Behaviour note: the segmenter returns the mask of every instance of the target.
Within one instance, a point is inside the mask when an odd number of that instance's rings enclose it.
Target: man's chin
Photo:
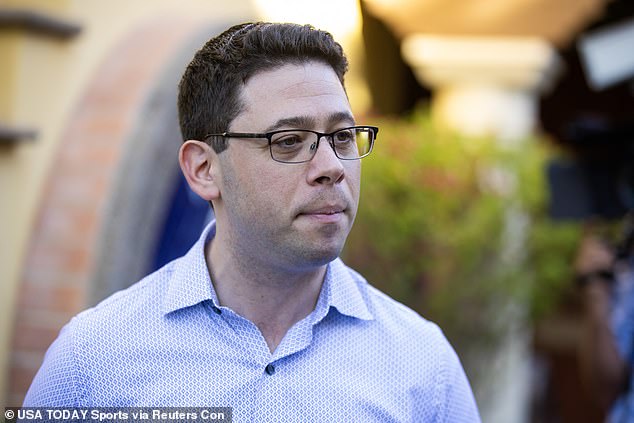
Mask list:
[[[292,243],[295,244],[295,251],[298,260],[313,266],[321,266],[329,263],[339,257],[343,249],[349,230],[348,225],[336,224],[335,225],[299,226]]]
[[[306,267],[320,267],[326,265],[334,260],[338,258],[343,248],[343,245],[334,245],[326,247],[321,245],[321,248],[307,249],[303,250],[300,255],[299,260],[303,262]]]

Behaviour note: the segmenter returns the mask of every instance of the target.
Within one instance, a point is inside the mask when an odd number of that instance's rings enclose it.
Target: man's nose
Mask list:
[[[340,182],[344,177],[344,167],[341,161],[336,155],[333,147],[328,137],[322,137],[319,143],[316,143],[314,147],[316,150],[312,159],[309,163],[309,169],[308,176],[310,184],[332,184]]]

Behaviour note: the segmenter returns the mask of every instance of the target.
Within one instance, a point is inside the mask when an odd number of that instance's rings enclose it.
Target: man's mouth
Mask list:
[[[305,212],[302,214],[321,214],[330,215],[334,214],[341,213],[346,209],[342,207],[336,207],[334,208],[329,208],[319,209]]]
[[[340,205],[333,205],[331,206],[327,206],[314,208],[310,208],[299,213],[298,217],[306,217],[314,219],[320,221],[324,223],[332,223],[337,222],[344,216],[346,208]]]

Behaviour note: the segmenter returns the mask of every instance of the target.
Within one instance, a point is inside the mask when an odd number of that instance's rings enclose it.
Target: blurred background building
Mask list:
[[[255,19],[309,23],[332,32],[344,45],[352,61],[347,88],[356,114],[368,120],[415,113],[421,103],[428,104],[433,123],[472,137],[492,137],[510,148],[521,148],[521,140],[539,132],[577,157],[606,156],[609,163],[634,141],[629,136],[634,120],[632,23],[634,8],[628,0],[340,0],[336,1],[224,0],[14,0],[0,0],[0,379],[0,395],[5,406],[19,406],[47,348],[70,317],[186,251],[208,217],[208,207],[189,192],[179,173],[176,154],[180,144],[175,105],[176,87],[184,66],[203,41],[234,23]],[[585,402],[575,366],[576,317],[563,309],[544,325],[527,329],[502,342],[500,349],[508,359],[499,376],[500,386],[492,391],[498,402],[479,394],[484,421],[601,421],[590,400]],[[550,211],[553,218],[580,218],[589,202],[570,198]],[[537,355],[546,358],[548,371],[535,380],[532,358]],[[618,216],[626,206],[608,198],[604,214]],[[600,37],[607,28],[615,38]]]

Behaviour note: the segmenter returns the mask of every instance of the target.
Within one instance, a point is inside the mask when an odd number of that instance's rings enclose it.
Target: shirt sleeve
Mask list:
[[[25,407],[79,407],[79,373],[77,369],[74,351],[72,328],[72,321],[63,328],[58,337],[51,345],[45,355],[44,360],[33,381],[26,395],[23,405]]]
[[[618,348],[620,353],[625,359],[630,361],[634,359],[634,268],[631,271],[621,276],[616,283],[612,307],[611,324]]]
[[[439,422],[463,423],[476,423],[481,422],[481,420],[475,399],[469,382],[463,368],[457,355],[449,343],[445,341],[446,351],[444,355],[445,360],[444,365],[441,371],[439,387],[440,392],[439,396],[440,405]]]

